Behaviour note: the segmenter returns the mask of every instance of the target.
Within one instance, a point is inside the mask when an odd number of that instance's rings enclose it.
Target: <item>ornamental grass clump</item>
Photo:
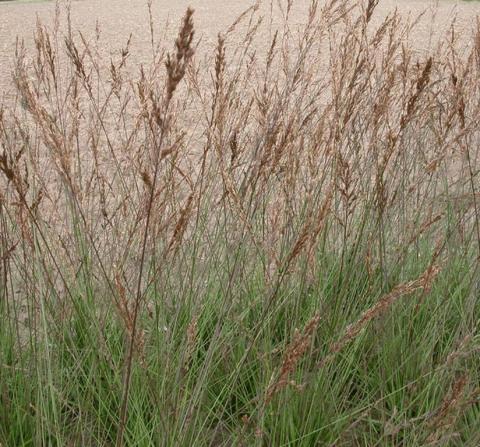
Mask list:
[[[151,57],[137,65],[134,34],[106,58],[102,56],[100,26],[92,38],[73,28],[70,13],[57,7],[53,28],[38,23],[32,48],[18,41],[9,92],[0,106],[0,350],[0,445],[310,446],[315,445],[479,445],[479,260],[480,26],[477,20],[460,34],[455,23],[426,50],[419,50],[411,36],[427,17],[406,18],[397,11],[381,18],[376,0],[309,2],[300,22],[293,19],[300,2],[258,3],[246,9],[228,29],[219,29],[211,45],[196,32],[194,10],[187,9],[172,44],[156,37],[160,27],[148,2]]]

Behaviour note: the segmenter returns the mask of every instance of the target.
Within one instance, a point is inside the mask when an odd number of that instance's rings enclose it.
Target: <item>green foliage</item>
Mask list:
[[[219,36],[215,53],[205,64],[193,57],[193,11],[187,10],[172,55],[168,56],[152,42],[153,61],[133,80],[127,71],[129,44],[106,65],[87,42],[60,38],[59,27],[50,34],[39,24],[34,55],[30,59],[19,47],[14,78],[19,103],[0,106],[0,446],[320,446],[480,446],[480,348],[478,154],[480,107],[480,69],[476,47],[464,56],[453,41],[419,60],[405,37],[410,26],[397,17],[371,30],[372,0],[362,10],[355,1],[347,12],[332,0],[320,11],[313,2],[301,39],[293,38],[288,22],[268,44],[271,53],[257,57],[250,46],[261,22],[254,7],[238,21],[250,19],[245,31],[231,28],[244,44]]]

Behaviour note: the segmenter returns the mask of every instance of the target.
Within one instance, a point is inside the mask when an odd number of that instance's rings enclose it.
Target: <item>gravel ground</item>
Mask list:
[[[71,4],[71,11],[73,30],[80,30],[88,40],[94,41],[97,22],[101,30],[100,51],[106,54],[114,50],[118,51],[132,32],[131,66],[148,61],[151,55],[150,37],[147,0],[74,0]],[[213,46],[218,32],[225,30],[241,12],[255,2],[251,0],[155,0],[153,5],[154,27],[158,37],[172,38],[177,29],[179,20],[188,5],[195,9],[196,36],[202,38],[201,48],[207,50]],[[10,77],[16,37],[24,39],[27,48],[33,46],[32,34],[38,17],[43,24],[52,25],[55,12],[55,2],[29,1],[0,2],[0,98],[10,91]],[[447,30],[449,21],[457,14],[457,26],[466,30],[480,11],[480,2],[455,2],[448,0],[442,0],[435,2],[427,0],[380,0],[374,19],[378,22],[388,13],[398,8],[402,13],[416,15],[423,11],[427,11],[413,36],[420,49],[427,47],[431,44],[430,34],[437,36]],[[305,18],[310,0],[295,0],[291,20],[300,25]],[[271,0],[264,0],[263,7],[268,16]],[[59,4],[65,17],[65,2]],[[266,25],[264,32],[269,33]],[[169,40],[166,45],[172,46]],[[281,20],[278,15],[275,20]],[[468,30],[464,35],[469,36]]]

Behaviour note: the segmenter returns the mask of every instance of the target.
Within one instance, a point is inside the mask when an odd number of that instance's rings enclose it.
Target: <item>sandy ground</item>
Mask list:
[[[87,39],[94,40],[97,22],[101,30],[101,50],[105,52],[118,51],[132,32],[132,57],[134,63],[148,62],[151,52],[147,0],[78,0],[71,3],[71,12],[73,29],[80,30]],[[251,0],[154,0],[153,5],[154,26],[157,37],[172,38],[171,33],[177,29],[180,18],[188,5],[195,9],[195,22],[197,37],[202,37],[202,47],[207,49],[214,44],[217,33],[227,29],[239,14],[255,2]],[[24,39],[27,47],[33,47],[32,35],[37,19],[48,25],[52,24],[55,11],[55,2],[30,1],[22,2],[0,2],[0,99],[10,88],[10,77],[16,37]],[[448,28],[448,24],[456,13],[458,28],[468,29],[477,14],[480,14],[480,2],[456,2],[449,0],[380,0],[374,19],[379,21],[388,13],[398,8],[402,13],[416,15],[423,11],[427,11],[413,38],[421,48],[430,45],[429,35],[433,32],[442,33]],[[291,21],[300,25],[305,20],[310,0],[295,0]],[[263,0],[263,7],[267,15],[270,8],[270,0]],[[65,2],[60,3],[63,16],[65,12]],[[170,31],[164,31],[168,23]],[[274,6],[279,0],[273,0]]]

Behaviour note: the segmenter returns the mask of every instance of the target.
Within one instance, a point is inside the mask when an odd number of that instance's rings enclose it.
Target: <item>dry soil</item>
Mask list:
[[[148,61],[152,54],[147,0],[78,0],[71,2],[71,13],[73,29],[81,32],[89,41],[94,41],[97,27],[101,30],[100,51],[106,53],[118,51],[132,33],[132,57],[133,65]],[[154,0],[152,8],[156,38],[171,38],[185,9],[190,5],[195,9],[195,17],[196,35],[202,39],[202,47],[205,51],[213,45],[218,33],[227,29],[239,14],[255,2],[251,0]],[[425,15],[412,37],[419,48],[425,48],[432,44],[432,40],[445,33],[452,19],[457,16],[457,29],[463,30],[468,45],[469,28],[480,11],[480,2],[465,2],[446,0],[435,1],[425,0],[380,0],[373,20],[379,21],[387,14],[397,8],[402,14],[416,16],[424,11]],[[26,46],[31,47],[33,43],[33,33],[37,20],[51,27],[55,14],[55,1],[1,1],[0,6],[0,102],[11,90],[10,78],[16,38],[24,39]],[[310,0],[295,0],[291,19],[292,23],[301,24],[305,20]],[[268,17],[271,0],[264,0],[262,7]],[[60,9],[64,18],[66,2],[60,2]],[[279,0],[272,0],[275,10]],[[281,18],[277,13],[275,20],[280,22]]]

